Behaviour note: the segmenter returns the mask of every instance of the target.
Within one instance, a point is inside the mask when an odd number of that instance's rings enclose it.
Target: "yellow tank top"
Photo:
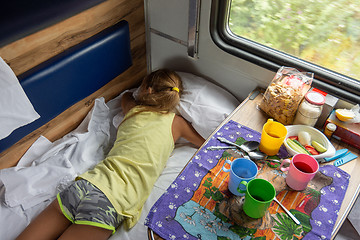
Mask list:
[[[81,175],[80,178],[84,178],[99,188],[108,198],[115,208],[118,213],[126,217],[125,222],[128,228],[133,227],[139,219],[143,206],[151,191],[155,182],[163,170],[170,155],[174,148],[174,142],[172,134],[172,124],[174,117],[174,113],[164,114],[149,112],[141,112],[129,118],[133,113],[139,110],[139,107],[135,107],[128,112],[124,119],[127,119],[119,127],[117,133],[117,138],[107,157],[93,169]]]

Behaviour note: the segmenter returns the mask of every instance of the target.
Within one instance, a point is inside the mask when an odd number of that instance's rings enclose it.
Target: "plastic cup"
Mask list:
[[[245,196],[245,200],[243,206],[243,210],[245,214],[252,218],[260,218],[264,216],[270,205],[276,195],[276,191],[274,187],[271,183],[263,179],[257,178],[248,182]]]
[[[280,168],[283,172],[287,171],[286,182],[289,187],[295,190],[300,191],[304,190],[307,186],[310,181],[314,178],[319,169],[319,164],[316,159],[309,155],[305,154],[297,154],[293,156],[292,160],[286,159],[281,163]],[[282,167],[284,163],[290,163],[290,167],[284,168]]]
[[[266,123],[265,123],[263,127],[262,132],[259,148],[259,150],[269,156],[272,156],[277,154],[287,134],[287,130],[284,125],[278,122],[273,121],[273,119],[268,119]]]
[[[247,182],[255,178],[258,172],[258,169],[256,164],[252,161],[248,159],[243,158],[239,158],[237,159],[236,159],[231,162],[230,160],[226,160],[222,169],[225,172],[230,172],[229,176],[229,180],[228,187],[229,191],[235,195],[240,196],[241,196],[245,195],[246,187],[246,185],[240,183],[245,182]],[[226,168],[225,165],[226,163],[230,164],[230,169]]]

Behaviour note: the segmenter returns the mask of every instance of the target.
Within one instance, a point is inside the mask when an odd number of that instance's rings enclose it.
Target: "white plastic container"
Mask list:
[[[291,136],[298,136],[299,132],[304,131],[309,133],[311,137],[311,139],[316,141],[322,145],[328,150],[324,152],[317,155],[311,155],[316,159],[321,159],[326,157],[330,157],[334,156],[336,150],[335,148],[330,141],[322,132],[317,129],[316,128],[304,125],[288,125],[287,127],[286,125],[287,132],[287,136],[285,137],[284,144],[286,148],[288,153],[292,156],[299,153],[291,148],[287,143],[287,138]]]
[[[296,125],[306,125],[311,126],[313,127],[316,123],[318,119],[321,114],[323,105],[325,102],[325,97],[321,94],[317,92],[311,91],[306,94],[304,99],[301,104],[300,104],[295,117],[293,124]]]

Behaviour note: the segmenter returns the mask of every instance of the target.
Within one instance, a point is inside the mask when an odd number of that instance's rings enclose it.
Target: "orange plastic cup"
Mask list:
[[[278,153],[281,146],[287,134],[287,130],[284,125],[278,122],[273,121],[273,119],[268,119],[266,123],[264,125],[262,131],[262,133],[259,147],[260,151],[270,156],[276,155]]]

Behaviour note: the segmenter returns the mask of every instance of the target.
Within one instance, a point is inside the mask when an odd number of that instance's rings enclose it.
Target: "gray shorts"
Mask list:
[[[80,180],[76,181],[63,191],[56,196],[61,209],[66,218],[70,220],[73,223],[78,224],[89,225],[104,228],[113,231],[113,234],[123,220],[123,216],[119,215],[115,210],[113,206],[103,192],[102,192],[95,186],[89,182],[81,178]]]

